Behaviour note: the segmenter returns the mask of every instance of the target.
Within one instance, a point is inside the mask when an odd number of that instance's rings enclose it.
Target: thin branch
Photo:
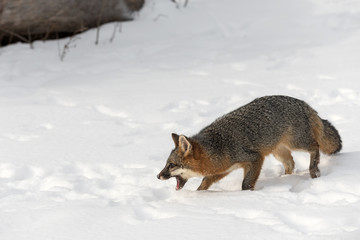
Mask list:
[[[7,33],[11,35],[11,36],[15,36],[16,37],[23,41],[23,42],[30,43],[30,41],[24,37],[16,33],[6,29],[2,28],[0,28],[0,31],[6,32]]]
[[[185,9],[187,7],[189,0],[185,0],[184,7]]]
[[[42,39],[42,41],[46,41],[50,35],[50,34],[52,31],[54,24],[53,24],[49,27],[48,27],[44,36]]]
[[[34,49],[32,40],[31,35],[30,29],[28,27],[27,29],[28,39],[30,44],[30,48],[33,49]]]
[[[162,14],[160,14],[156,17],[155,17],[153,21],[155,22],[159,20],[161,17],[166,17],[166,18],[169,16]]]
[[[61,53],[60,40],[58,38],[58,32],[56,32],[57,43],[58,51],[58,55],[61,60]]]
[[[95,44],[98,45],[99,41],[100,29],[100,25],[103,12],[104,8],[104,4],[105,0],[102,0],[101,5],[101,7],[99,15],[97,21],[97,26],[96,39]]]
[[[178,2],[175,0],[171,0],[176,6],[176,8],[180,8],[180,6],[179,2]],[[184,8],[186,8],[189,2],[189,0],[185,0],[184,4],[183,5]]]
[[[114,25],[114,29],[112,35],[110,39],[110,42],[113,42],[114,39],[117,31],[116,31],[118,27],[120,30],[119,32],[121,32],[121,26],[120,22],[116,22]]]
[[[179,8],[179,6],[178,2],[175,1],[177,0],[171,0],[174,4],[175,2],[176,8]]]
[[[69,45],[75,42],[77,40],[81,38],[79,37],[73,37],[76,35],[73,35],[73,36],[69,38],[69,40],[64,46],[62,52],[61,51],[61,50],[59,52],[59,56],[61,61],[63,61],[65,57],[67,52],[68,52],[70,48],[74,48],[77,46],[75,45]],[[58,48],[59,50],[60,48],[58,44]]]

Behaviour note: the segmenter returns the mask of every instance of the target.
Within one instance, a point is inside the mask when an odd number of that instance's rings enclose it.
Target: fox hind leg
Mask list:
[[[295,163],[291,154],[291,152],[286,146],[282,145],[279,145],[273,152],[273,154],[277,160],[279,160],[283,165],[285,169],[285,174],[292,174],[292,173],[294,169]]]
[[[294,149],[304,150],[310,153],[310,161],[309,170],[311,178],[316,178],[320,177],[320,171],[318,167],[318,165],[320,162],[320,158],[319,145],[315,139],[311,138],[307,139],[302,139],[302,141],[294,142],[290,143],[292,144],[291,148]]]
[[[311,151],[310,152],[310,163],[309,170],[311,178],[315,178],[320,177],[320,171],[318,167],[319,162],[320,164],[320,160],[319,145],[317,144],[313,147],[315,148]]]

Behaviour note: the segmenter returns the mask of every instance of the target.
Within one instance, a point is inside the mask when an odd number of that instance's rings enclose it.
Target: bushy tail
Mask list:
[[[320,150],[326,154],[334,154],[338,152],[342,149],[342,141],[340,136],[338,132],[334,126],[328,121],[322,119],[323,126],[323,133],[319,140]]]

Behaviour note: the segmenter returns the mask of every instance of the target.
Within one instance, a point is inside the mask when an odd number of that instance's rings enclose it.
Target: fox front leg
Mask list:
[[[260,174],[262,165],[264,160],[264,158],[263,156],[259,156],[259,157],[256,161],[252,162],[247,166],[244,169],[244,178],[242,184],[242,190],[254,190],[256,182]]]
[[[228,173],[224,173],[224,174],[213,175],[204,177],[200,186],[198,187],[197,191],[206,190],[214,183],[218,181],[227,175],[228,175]]]

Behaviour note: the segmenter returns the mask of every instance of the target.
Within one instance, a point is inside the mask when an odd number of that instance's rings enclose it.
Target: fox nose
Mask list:
[[[158,173],[157,178],[160,179],[160,174],[159,175]]]

